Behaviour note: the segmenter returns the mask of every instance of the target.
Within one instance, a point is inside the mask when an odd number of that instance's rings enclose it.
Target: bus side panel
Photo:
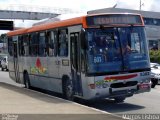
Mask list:
[[[24,71],[25,70],[28,72],[31,86],[35,87],[39,87],[40,85],[39,86],[38,76],[38,72],[35,65],[36,65],[36,57],[25,57]]]
[[[38,59],[40,63],[39,68],[38,66],[34,65],[37,67],[38,67],[38,76],[34,76],[37,77],[38,81],[38,86],[43,89],[50,90],[50,82],[48,74],[48,57],[37,57],[35,63],[36,64],[38,64]]]
[[[13,56],[8,55],[8,63],[9,75],[15,82],[16,80],[15,76],[15,72],[14,65]]]
[[[24,78],[23,74],[24,70],[23,69],[24,63],[24,59],[26,58],[19,56],[18,60],[19,70],[19,79],[20,77],[19,83],[24,84],[24,79],[23,76]]]
[[[62,80],[59,76],[59,65],[60,63],[58,61],[58,57],[56,56],[51,56],[53,57],[48,57],[48,74],[49,78],[47,78],[51,81],[50,82],[49,90],[54,91],[60,93],[62,93],[62,86],[61,88],[62,84]]]

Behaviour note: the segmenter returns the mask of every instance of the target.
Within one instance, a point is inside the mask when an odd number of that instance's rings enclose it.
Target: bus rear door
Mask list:
[[[13,65],[15,77],[16,82],[18,82],[19,84],[20,80],[19,70],[18,57],[18,49],[17,42],[18,44],[17,40],[18,42],[18,37],[16,37],[14,38],[13,36]]]

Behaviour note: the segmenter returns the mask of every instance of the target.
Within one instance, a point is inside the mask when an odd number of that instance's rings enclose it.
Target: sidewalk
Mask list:
[[[45,120],[50,118],[54,118],[57,120],[65,119],[66,120],[72,120],[78,119],[78,120],[82,119],[93,120],[105,120],[103,119],[117,120],[121,119],[121,118],[111,115],[110,113],[104,112],[81,105],[78,104],[70,101],[64,100],[63,99],[48,95],[34,91],[25,89],[25,88],[18,87],[3,83],[0,83],[0,115],[1,113],[3,118],[6,113],[18,115],[21,119],[25,120],[38,119],[36,120],[41,119]]]

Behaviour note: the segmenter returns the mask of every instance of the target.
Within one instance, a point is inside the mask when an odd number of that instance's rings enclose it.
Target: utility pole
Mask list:
[[[141,0],[140,0],[140,4],[139,9],[141,12]]]
[[[141,7],[145,4],[140,1],[142,0],[140,0],[139,9],[141,12]]]

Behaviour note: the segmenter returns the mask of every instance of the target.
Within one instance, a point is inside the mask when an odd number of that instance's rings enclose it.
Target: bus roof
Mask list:
[[[123,14],[132,15],[139,15],[141,18],[142,20],[142,16],[140,14],[130,13],[102,13],[100,14],[91,14],[79,17],[69,19],[60,21],[53,22],[39,25],[33,26],[29,28],[26,28],[13,31],[7,33],[7,36],[13,36],[17,35],[30,33],[38,31],[43,31],[55,28],[69,26],[75,25],[82,24],[84,28],[88,28],[87,27],[86,19],[85,18],[89,16],[93,16],[106,15],[112,15],[116,14],[114,15],[118,14],[117,15],[121,14],[125,15]]]
[[[23,28],[21,29],[20,29],[8,32],[7,35],[8,36],[12,36],[16,35],[25,34],[26,33],[28,29],[27,28]]]
[[[55,28],[68,26],[82,24],[85,17],[83,16],[84,17],[79,17],[65,20],[61,21],[54,22],[41,25],[37,25],[30,28],[26,28],[13,31],[8,32],[7,35],[7,36],[11,36],[23,34],[30,33],[38,31],[42,31]]]
[[[50,29],[55,28],[69,26],[81,24],[83,23],[83,17],[76,17],[78,18],[74,18],[61,21],[57,21],[52,23],[45,24],[36,26],[34,26],[28,30],[28,34],[29,33],[37,31],[41,31]]]

